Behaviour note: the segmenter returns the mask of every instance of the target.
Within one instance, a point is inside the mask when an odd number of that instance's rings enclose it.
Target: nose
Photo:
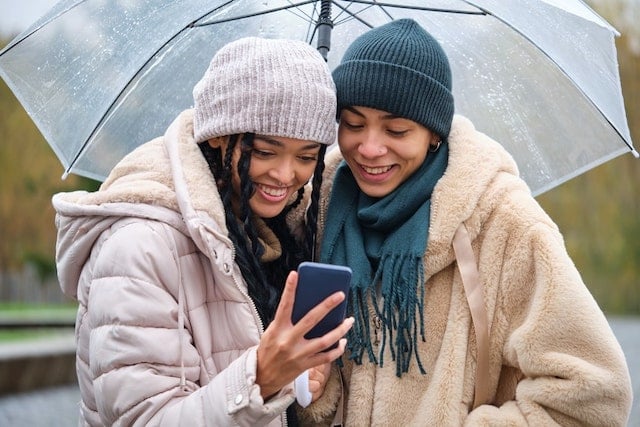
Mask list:
[[[277,166],[269,170],[269,175],[279,183],[279,185],[291,185],[295,177],[295,166],[294,162],[290,159],[282,159]]]
[[[376,132],[367,131],[367,132],[363,134],[360,144],[358,146],[358,150],[361,155],[366,158],[373,158],[385,155],[387,151],[386,147],[382,141],[382,138],[379,137]]]

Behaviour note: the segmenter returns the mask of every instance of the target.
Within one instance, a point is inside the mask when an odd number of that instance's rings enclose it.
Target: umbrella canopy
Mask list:
[[[191,89],[202,76],[215,52],[227,42],[246,36],[301,39],[318,46],[333,69],[352,40],[366,30],[398,18],[414,18],[442,44],[451,61],[456,112],[469,117],[478,129],[502,143],[514,158],[535,195],[541,193],[589,169],[628,151],[634,153],[623,103],[614,38],[618,32],[579,0],[460,1],[394,0],[305,1],[288,0],[118,0],[63,0],[0,52],[0,73],[59,157],[67,172],[102,180],[123,156],[145,141],[162,134],[175,115],[193,104]]]

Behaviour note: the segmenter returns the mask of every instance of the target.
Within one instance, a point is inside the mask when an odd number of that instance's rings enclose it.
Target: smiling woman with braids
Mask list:
[[[80,419],[82,425],[275,425],[295,425],[293,379],[309,369],[309,386],[314,403],[323,394],[331,363],[343,353],[352,318],[320,338],[306,341],[304,334],[346,297],[341,292],[332,295],[292,326],[291,315],[297,278],[295,270],[301,261],[310,260],[315,235],[324,153],[336,136],[336,90],[321,54],[307,44],[293,41],[244,38],[223,47],[213,58],[203,78],[194,88],[195,107],[180,114],[161,137],[150,141],[123,158],[96,193],[76,192],[55,195],[58,274],[63,291],[80,302],[76,324],[78,378],[81,392]],[[340,339],[340,346],[327,352],[320,351]]]

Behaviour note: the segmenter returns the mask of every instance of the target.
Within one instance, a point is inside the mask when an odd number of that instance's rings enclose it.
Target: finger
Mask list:
[[[309,358],[308,360],[313,366],[324,363],[328,363],[332,362],[342,356],[345,350],[347,342],[347,338],[343,338],[338,341],[338,345],[336,348],[329,350],[325,352],[319,352]]]
[[[309,381],[317,381],[321,384],[325,382],[327,377],[330,372],[331,365],[327,363],[328,364],[319,365],[312,368],[308,369],[309,377]],[[326,366],[329,369],[325,369]]]
[[[291,319],[298,278],[297,272],[291,271],[287,277],[281,298],[277,308],[274,320],[283,319],[281,320],[291,322]]]
[[[321,337],[316,338],[310,341],[312,345],[309,350],[315,352],[321,352],[331,346],[335,343],[340,341],[352,327],[354,322],[354,317],[350,317],[345,319],[342,323],[331,331],[327,333]]]
[[[324,385],[322,385],[316,381],[311,382],[310,380],[309,385],[309,392],[311,393],[312,397],[311,401],[314,402],[320,398],[324,392],[325,388]]]
[[[311,393],[314,394],[318,392],[320,390],[323,383],[321,381],[309,379],[309,383],[308,388]]]
[[[300,334],[305,335],[331,311],[341,303],[347,297],[341,290],[330,295],[321,302],[306,313],[305,316],[296,323],[295,327]]]

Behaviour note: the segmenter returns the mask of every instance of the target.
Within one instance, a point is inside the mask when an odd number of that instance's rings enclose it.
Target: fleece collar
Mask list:
[[[521,186],[525,184],[518,177],[517,165],[509,153],[498,143],[484,134],[476,130],[472,122],[460,115],[455,115],[448,141],[450,152],[449,163],[444,175],[435,187],[432,199],[432,210],[427,257],[444,252],[451,252],[453,236],[461,223],[465,223],[472,240],[478,235],[480,226],[492,211],[495,204],[500,202],[502,194],[512,185]]]

